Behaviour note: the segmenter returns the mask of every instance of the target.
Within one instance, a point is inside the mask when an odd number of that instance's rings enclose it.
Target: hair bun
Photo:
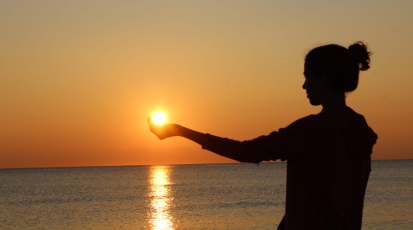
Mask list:
[[[370,55],[372,54],[364,43],[360,41],[359,41],[349,46],[348,50],[350,53],[350,54],[358,64],[359,65],[359,69],[362,71],[368,70],[370,67]]]

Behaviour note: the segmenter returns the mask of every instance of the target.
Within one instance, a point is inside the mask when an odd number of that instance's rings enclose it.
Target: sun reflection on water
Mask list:
[[[151,199],[151,204],[150,221],[151,229],[158,230],[173,230],[173,220],[171,206],[171,202],[173,198],[170,189],[170,185],[171,183],[169,179],[170,170],[170,166],[152,166],[150,170],[150,189],[149,196]]]

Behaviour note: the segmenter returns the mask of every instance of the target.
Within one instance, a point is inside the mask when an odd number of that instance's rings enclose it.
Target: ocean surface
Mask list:
[[[162,166],[132,166],[28,169],[0,169],[0,229],[261,229],[276,229],[284,213],[286,173],[286,163],[277,163],[249,164],[178,165]],[[392,161],[374,161],[365,199],[363,229],[413,229],[413,160],[396,160]]]

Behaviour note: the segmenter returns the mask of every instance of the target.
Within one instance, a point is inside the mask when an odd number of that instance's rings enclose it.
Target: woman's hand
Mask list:
[[[161,140],[171,137],[176,136],[180,133],[178,133],[179,126],[175,124],[167,124],[159,126],[154,123],[152,119],[153,118],[148,117],[147,120],[150,131],[155,135]]]

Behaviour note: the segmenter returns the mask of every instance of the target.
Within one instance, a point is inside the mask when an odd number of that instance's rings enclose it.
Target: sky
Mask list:
[[[159,141],[148,129],[145,119],[158,111],[166,112],[168,122],[180,124],[198,131],[239,140],[246,140],[275,131],[302,117],[320,112],[322,107],[311,106],[302,87],[304,58],[307,52],[316,46],[334,43],[347,47],[356,41],[365,41],[373,52],[370,71],[361,72],[359,88],[347,96],[347,105],[366,117],[368,123],[379,136],[372,155],[372,159],[413,159],[413,89],[412,57],[413,53],[413,32],[411,28],[413,4],[412,0],[330,1],[265,0],[153,1],[119,0],[115,1],[7,0],[0,3],[0,168],[53,167],[219,163],[229,163],[233,161],[202,149],[199,145],[179,137]]]

